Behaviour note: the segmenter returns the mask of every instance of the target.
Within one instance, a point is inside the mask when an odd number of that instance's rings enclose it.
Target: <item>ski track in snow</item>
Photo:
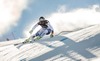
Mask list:
[[[56,36],[53,38],[42,39],[41,41],[33,42],[35,43],[26,44],[22,46],[18,49],[16,48],[17,46],[12,45],[4,46],[2,46],[3,44],[1,45],[0,50],[0,61],[82,61],[80,60],[85,61],[92,61],[97,58],[100,57],[100,40],[99,42],[100,38],[100,25],[96,25],[89,27],[78,31],[67,33],[69,34],[60,35]],[[14,42],[8,42],[11,43],[16,43]],[[19,39],[22,40],[24,39]],[[20,42],[22,42],[21,40]],[[6,42],[5,44],[6,45]]]

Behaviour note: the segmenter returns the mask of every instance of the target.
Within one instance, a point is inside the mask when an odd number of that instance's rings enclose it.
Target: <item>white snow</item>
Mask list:
[[[15,47],[18,47],[13,45],[13,44],[20,43],[25,40],[23,39],[14,40],[12,41],[0,42],[0,61],[100,61],[100,25],[93,25],[95,26],[87,27],[87,28],[72,32],[71,32],[67,34],[67,33],[56,36],[53,38],[46,38],[39,41],[33,42],[35,43],[26,44],[22,46],[18,49]]]

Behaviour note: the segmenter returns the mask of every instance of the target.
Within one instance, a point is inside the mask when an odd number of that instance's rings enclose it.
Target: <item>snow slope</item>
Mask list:
[[[21,47],[19,49],[15,48],[18,46],[10,45],[6,46],[7,42],[8,44],[12,43],[12,44],[21,42],[23,39],[16,40],[16,42],[15,41],[5,42],[1,42],[0,45],[0,61],[99,61],[100,53],[100,25],[96,25],[89,27],[78,31],[67,33],[69,34],[65,33],[60,35],[58,35],[52,38],[49,38],[43,39],[40,41],[35,42],[30,44],[26,44]],[[98,60],[95,59],[99,58],[98,59]]]

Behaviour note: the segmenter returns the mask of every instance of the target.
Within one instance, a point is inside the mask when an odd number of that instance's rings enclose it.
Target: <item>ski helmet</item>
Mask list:
[[[46,19],[42,16],[38,19],[41,21],[45,20]]]

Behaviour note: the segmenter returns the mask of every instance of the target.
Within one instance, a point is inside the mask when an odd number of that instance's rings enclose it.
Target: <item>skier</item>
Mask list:
[[[53,28],[48,20],[45,20],[45,18],[41,16],[39,19],[39,21],[36,25],[35,23],[35,27],[34,25],[33,28],[28,32],[31,34],[35,28],[39,25],[41,26],[41,29],[39,31],[38,30],[36,34],[31,36],[31,41],[33,39],[34,41],[34,37],[37,37],[37,40],[41,39],[44,35],[49,35],[50,33],[50,37],[53,37],[54,36],[54,32]],[[28,39],[27,40],[28,42]]]

